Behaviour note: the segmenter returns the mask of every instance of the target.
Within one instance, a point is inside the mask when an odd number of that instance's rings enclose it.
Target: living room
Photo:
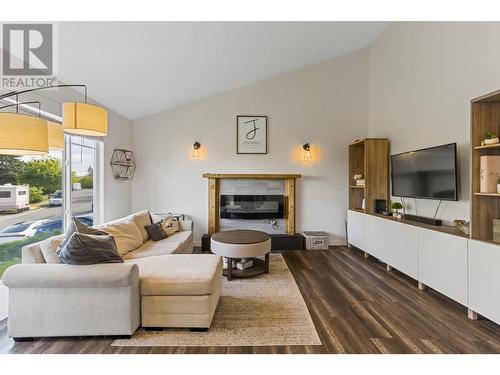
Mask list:
[[[500,350],[500,258],[499,153],[500,79],[499,22],[477,22],[489,15],[477,15],[470,22],[462,15],[410,22],[407,17],[372,17],[327,21],[322,16],[261,19],[251,14],[245,23],[238,14],[191,21],[195,16],[153,23],[151,14],[134,19],[132,6],[128,18],[112,21],[75,21],[71,10],[63,10],[57,22],[48,15],[2,21],[2,63],[0,100],[0,354],[142,354],[256,354],[312,354],[416,354],[406,364],[427,354],[498,354]],[[479,366],[475,356],[468,356],[471,365]],[[219,356],[220,366],[230,356]]]

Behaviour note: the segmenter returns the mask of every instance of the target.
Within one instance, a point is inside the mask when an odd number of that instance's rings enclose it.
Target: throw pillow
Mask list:
[[[40,248],[46,263],[60,263],[59,257],[57,256],[57,252],[61,244],[65,237],[63,233],[62,235],[55,236],[48,238],[44,240],[39,243]]]
[[[71,222],[69,226],[64,239],[59,246],[59,250],[63,248],[69,240],[74,233],[79,233],[97,235],[107,235],[107,233],[89,226],[77,219],[77,218],[73,217]]]
[[[169,236],[179,231],[180,230],[179,225],[179,223],[176,218],[170,216],[162,220],[160,223],[165,233]]]
[[[146,211],[141,211],[130,216],[132,220],[137,226],[141,232],[143,238],[143,242],[147,241],[149,238],[148,233],[145,229],[145,226],[153,224],[153,222],[149,211],[145,210]]]
[[[143,237],[140,230],[131,218],[124,218],[98,227],[99,229],[114,237],[119,254],[122,256],[140,247],[143,243]]]
[[[59,258],[62,263],[74,265],[86,265],[102,263],[123,263],[123,259],[119,255],[113,237],[108,235],[98,235],[86,234],[75,232],[71,236],[65,245],[59,252]]]
[[[150,238],[154,241],[159,241],[168,237],[163,228],[161,224],[162,223],[156,223],[149,225],[145,226],[145,230],[146,230]]]

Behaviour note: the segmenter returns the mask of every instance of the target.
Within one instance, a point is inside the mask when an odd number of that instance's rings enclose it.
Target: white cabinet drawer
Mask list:
[[[469,240],[469,259],[468,263],[469,279],[469,307],[476,312],[497,323],[500,324],[500,246],[479,241]]]
[[[413,278],[417,279],[417,264],[418,260],[417,245],[417,227],[392,221],[388,221],[386,226],[387,256],[386,262],[391,266]]]
[[[358,248],[364,249],[364,218],[365,214],[349,210],[348,211],[348,242],[352,245]]]
[[[379,260],[386,261],[386,225],[389,220],[369,215],[365,215],[364,228],[365,226],[365,236],[364,240],[365,248],[364,250],[371,255],[379,259]]]
[[[426,229],[418,229],[418,280],[426,285],[464,305],[467,305],[467,256],[468,240],[464,238]]]

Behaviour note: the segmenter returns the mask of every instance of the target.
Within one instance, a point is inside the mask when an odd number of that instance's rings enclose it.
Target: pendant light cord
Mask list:
[[[21,91],[14,91],[0,95],[0,100],[3,99],[13,96],[16,96],[16,102],[18,102],[19,96],[19,95],[37,91],[41,90],[57,88],[79,87],[82,87],[84,90],[84,102],[87,103],[87,86],[83,84],[59,84],[61,85],[57,85],[41,87],[32,89],[29,89]]]

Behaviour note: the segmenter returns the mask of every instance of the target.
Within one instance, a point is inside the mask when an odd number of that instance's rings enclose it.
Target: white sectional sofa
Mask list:
[[[124,263],[100,264],[83,266],[49,263],[42,251],[43,242],[23,247],[22,264],[8,268],[3,277],[3,282],[9,289],[9,312],[8,323],[9,335],[17,340],[39,337],[64,336],[131,336],[140,325],[147,328],[181,327],[195,329],[209,329],[221,293],[222,277],[222,258],[214,255],[193,254],[192,221],[180,221],[180,231],[161,241],[152,242],[144,228],[150,221],[149,211],[143,211],[98,227],[113,234]]]

